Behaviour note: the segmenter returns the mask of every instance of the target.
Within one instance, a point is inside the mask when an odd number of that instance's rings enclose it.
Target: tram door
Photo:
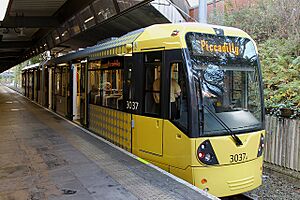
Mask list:
[[[79,75],[79,81],[80,87],[79,85],[80,101],[80,122],[83,126],[87,126],[88,121],[87,118],[87,81],[87,63],[85,60],[83,63],[82,61],[80,67],[78,67]]]
[[[55,96],[56,85],[57,87],[55,76],[56,78],[56,70],[53,66],[52,71],[52,75],[51,73],[52,79],[52,84],[51,97],[52,101],[51,99],[52,105],[51,103],[52,107],[51,106],[52,110],[56,111],[56,102],[55,104],[56,100],[56,94]]]
[[[37,96],[38,92],[38,86],[37,88],[38,82],[38,74],[39,76],[38,71],[39,70],[37,67],[37,69],[33,71],[33,77],[34,77],[33,81],[34,79],[33,84],[33,99],[31,99],[37,102],[38,98],[37,99],[38,95]]]
[[[44,89],[43,100],[44,98],[43,102],[43,105],[48,108],[49,104],[49,72],[48,68],[45,68],[44,71],[44,86],[43,84]]]
[[[80,120],[80,74],[81,64],[79,63],[72,65],[73,71],[73,106],[73,120],[77,121]]]
[[[48,83],[46,87],[48,87],[47,92],[48,92],[46,96],[47,96],[48,100],[47,99],[47,104],[48,104],[47,108],[51,109],[52,105],[52,69],[49,67],[47,71],[48,71]]]
[[[163,139],[163,122],[161,109],[162,105],[161,97],[162,75],[161,77],[162,65],[162,51],[157,51],[151,52],[144,53],[144,70],[145,68],[144,77],[144,110],[145,116],[141,117],[138,117],[135,119],[138,138],[139,151],[145,152],[154,155],[161,156],[163,151],[163,147],[162,143]]]

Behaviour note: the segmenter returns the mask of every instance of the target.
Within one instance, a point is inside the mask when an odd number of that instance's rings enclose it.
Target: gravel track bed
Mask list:
[[[264,173],[263,171],[263,181],[262,186],[250,192],[246,193],[248,195],[255,199],[261,199],[266,200],[264,199],[285,200],[300,200],[300,179],[297,179],[293,178],[274,172],[265,171]]]

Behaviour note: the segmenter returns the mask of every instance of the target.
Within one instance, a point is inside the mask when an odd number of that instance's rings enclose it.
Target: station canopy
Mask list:
[[[170,7],[171,4],[181,12],[188,12],[189,5],[186,1],[178,0],[79,0],[9,0],[9,2],[4,19],[0,23],[0,73],[47,50],[51,50],[52,55],[82,48],[95,45],[102,40],[113,37],[119,37],[131,31],[139,29],[154,24],[171,22],[166,15],[157,9],[159,6]]]

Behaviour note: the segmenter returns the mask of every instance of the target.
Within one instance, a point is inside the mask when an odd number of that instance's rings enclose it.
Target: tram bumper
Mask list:
[[[262,156],[258,158],[251,161],[240,163],[235,164],[218,166],[202,167],[193,167],[194,184],[201,189],[205,190],[214,195],[220,197],[228,196],[243,193],[254,189],[258,187],[262,184],[262,164],[263,160]]]

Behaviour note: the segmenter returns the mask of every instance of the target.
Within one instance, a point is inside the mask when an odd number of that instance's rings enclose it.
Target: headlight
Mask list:
[[[219,164],[214,152],[214,151],[211,144],[209,140],[205,140],[203,143],[202,142],[198,148],[197,153],[197,155],[199,160],[203,163],[209,165]]]
[[[263,156],[262,155],[264,150],[264,146],[265,140],[264,136],[261,134],[259,147],[258,148],[258,152],[257,157]]]

